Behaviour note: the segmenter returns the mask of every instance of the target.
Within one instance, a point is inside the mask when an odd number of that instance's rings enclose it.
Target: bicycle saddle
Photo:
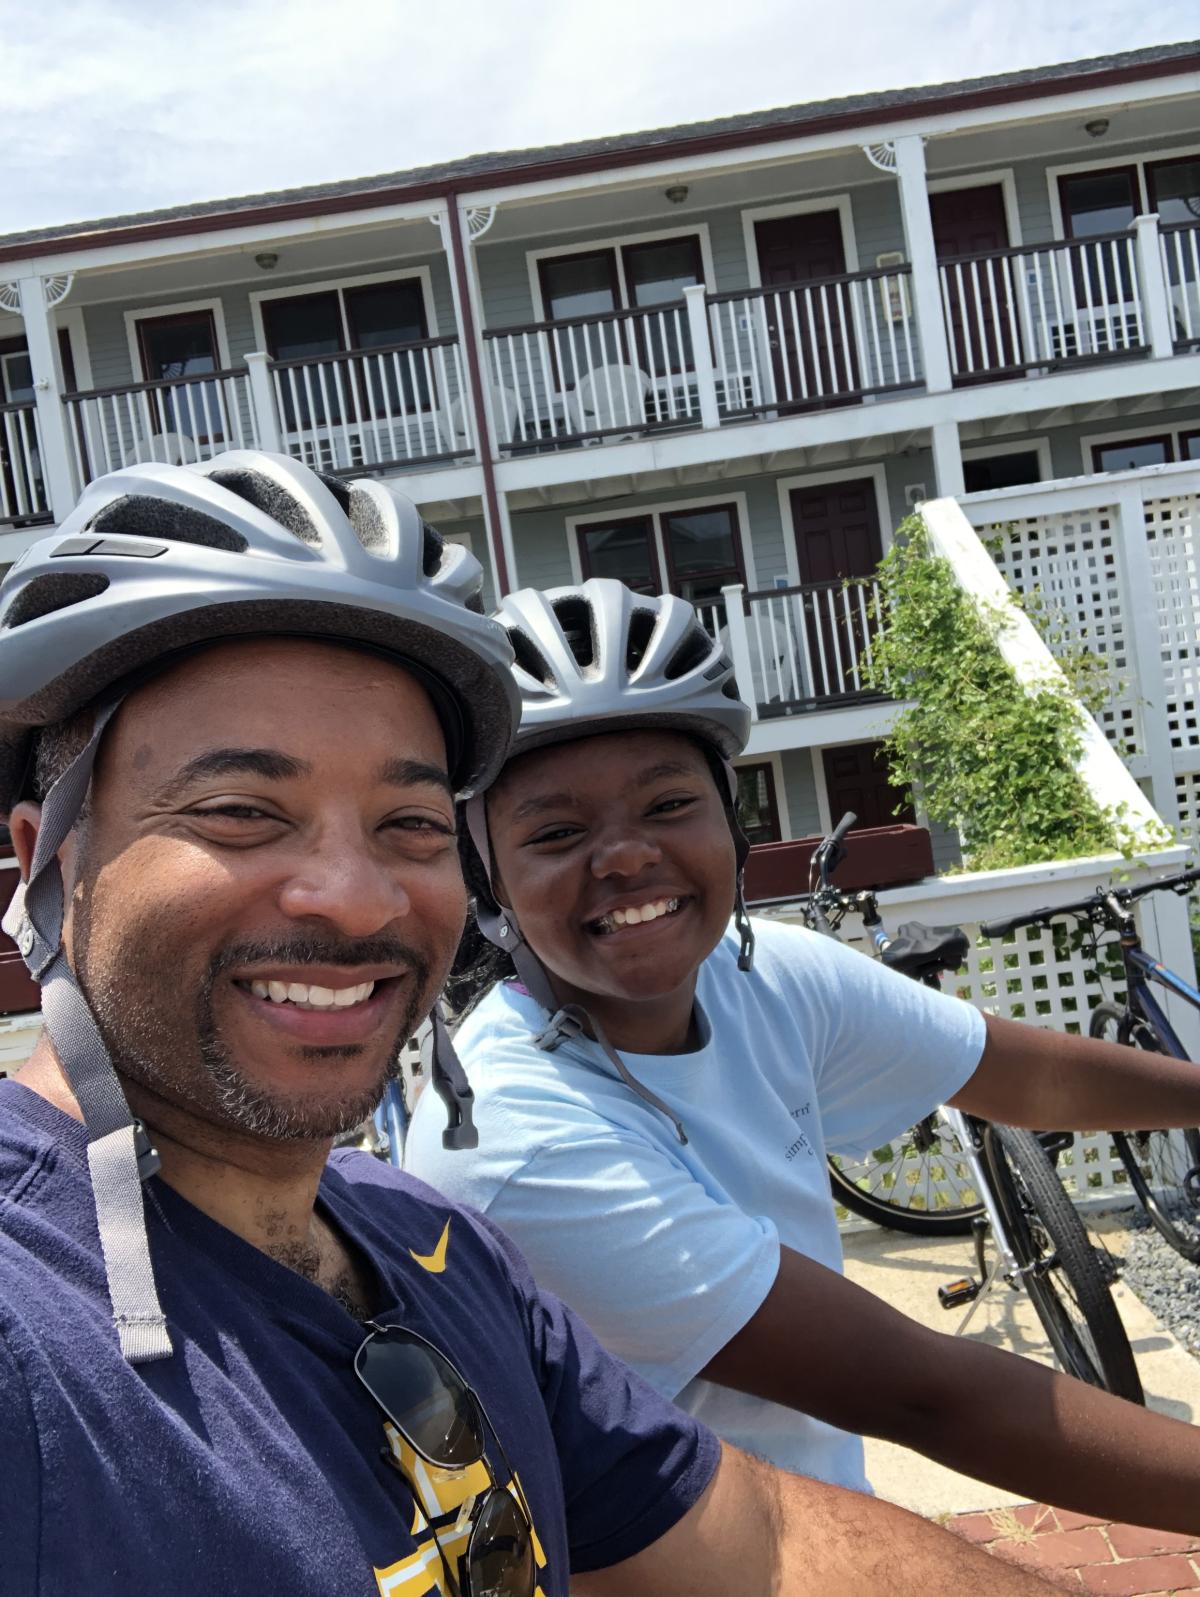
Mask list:
[[[928,927],[916,921],[900,924],[896,934],[881,951],[881,958],[886,965],[918,979],[928,974],[960,969],[965,962],[969,946],[967,935],[959,927]]]

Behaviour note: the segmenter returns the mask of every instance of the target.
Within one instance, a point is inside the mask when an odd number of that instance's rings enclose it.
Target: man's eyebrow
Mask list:
[[[408,787],[416,785],[434,785],[453,799],[453,787],[445,770],[435,764],[408,758],[396,758],[386,762],[380,769],[379,780],[385,784],[400,787]]]
[[[283,781],[311,774],[311,765],[307,762],[273,749],[228,747],[209,750],[186,763],[168,782],[163,789],[163,797],[186,790],[194,782],[214,777],[233,775],[251,775],[267,781]]]

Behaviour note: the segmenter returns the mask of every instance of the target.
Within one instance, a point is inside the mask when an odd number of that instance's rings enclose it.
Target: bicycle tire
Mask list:
[[[953,1135],[935,1113],[863,1160],[831,1155],[828,1161],[830,1184],[834,1202],[887,1229],[929,1236],[971,1235],[975,1218],[985,1212],[968,1167],[957,1160],[953,1149],[945,1145]],[[952,1189],[947,1202],[946,1186]]]
[[[993,1126],[987,1141],[990,1168],[1024,1284],[1060,1364],[1067,1373],[1137,1404],[1145,1401],[1132,1349],[1112,1296],[1110,1284],[1081,1219],[1064,1188],[1047,1153],[1033,1132],[1005,1126]]]
[[[1155,1229],[1171,1247],[1191,1262],[1200,1262],[1200,1182],[1188,1182],[1189,1173],[1200,1170],[1200,1128],[1166,1131],[1115,1132],[1112,1140],[1129,1178],[1132,1189]],[[1153,1031],[1145,1022],[1117,1004],[1105,1002],[1094,1007],[1088,1028],[1092,1037],[1138,1047],[1151,1052],[1163,1052]]]

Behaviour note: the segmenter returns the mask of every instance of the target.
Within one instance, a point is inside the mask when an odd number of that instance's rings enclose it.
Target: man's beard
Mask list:
[[[141,960],[127,947],[126,969],[142,972],[134,984],[96,969],[91,963],[87,908],[76,920],[79,980],[119,1073],[208,1120],[263,1140],[324,1141],[360,1126],[378,1106],[389,1080],[399,1072],[399,1054],[423,1017],[429,1000],[430,963],[415,949],[393,938],[377,937],[344,941],[310,935],[232,944],[214,956],[196,997],[193,1027],[181,1028],[186,1009],[167,1014],[144,995],[149,983],[170,981],[160,959]],[[405,966],[413,975],[411,994],[375,1082],[350,1097],[332,1098],[326,1093],[284,1093],[256,1085],[234,1059],[218,1031],[212,998],[220,975],[233,967],[249,973],[256,965],[367,965],[383,963]],[[365,1044],[304,1047],[300,1057],[336,1065],[336,1060],[360,1058]]]

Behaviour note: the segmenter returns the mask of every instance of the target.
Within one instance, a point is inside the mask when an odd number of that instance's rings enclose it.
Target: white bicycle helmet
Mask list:
[[[122,1352],[133,1363],[170,1356],[172,1347],[154,1281],[140,1185],[159,1165],[144,1127],[134,1121],[98,1026],[61,947],[65,895],[56,853],[82,811],[103,730],[129,688],[182,654],[231,637],[275,635],[344,642],[395,659],[425,685],[444,729],[451,779],[460,791],[486,784],[504,763],[519,708],[504,629],[481,612],[482,569],[469,551],[445,543],[401,494],[379,483],[322,477],[290,458],[233,451],[194,466],[138,465],[94,481],[61,528],[26,551],[0,585],[0,817],[5,818],[27,790],[37,731],[91,705],[96,709],[90,740],[48,790],[28,881],[15,897],[4,922],[41,989],[45,1025],[89,1130],[88,1157],[109,1291]],[[440,1048],[433,1083],[449,1108],[448,1146],[473,1146],[470,1091],[453,1052]]]
[[[730,760],[746,746],[752,714],[739,695],[731,663],[721,644],[710,637],[690,603],[673,595],[644,596],[613,579],[591,579],[581,585],[545,591],[525,589],[506,596],[495,615],[507,630],[514,653],[513,673],[521,694],[522,710],[513,756],[558,743],[625,730],[661,729],[692,736],[714,753],[728,791],[727,811],[736,851],[735,921],[741,938],[739,965],[743,971],[752,967],[754,938],[743,895],[742,875],[750,845],[736,818],[737,782]],[[681,1122],[658,1097],[633,1077],[594,1019],[578,1005],[559,1006],[546,970],[523,938],[514,916],[492,893],[490,902],[477,901],[476,920],[485,937],[510,955],[523,984],[552,1017],[536,1042],[551,1050],[565,1038],[589,1029],[628,1087],[671,1120],[681,1141],[688,1140]],[[484,797],[468,800],[465,811],[469,832],[489,884],[494,880]]]

